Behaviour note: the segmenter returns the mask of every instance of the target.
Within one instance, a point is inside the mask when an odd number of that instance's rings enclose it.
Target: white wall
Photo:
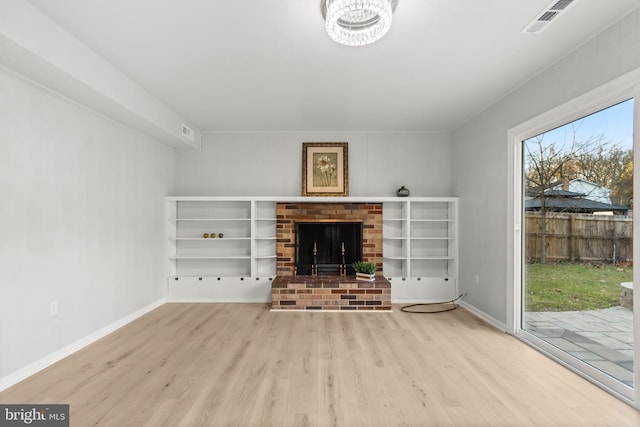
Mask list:
[[[165,297],[164,263],[164,197],[170,193],[173,185],[174,154],[172,150],[16,75],[0,67],[0,253],[0,381],[51,354]],[[59,315],[50,317],[51,301],[58,301]]]
[[[465,301],[483,313],[500,322],[507,323],[507,289],[514,284],[508,274],[510,259],[507,248],[512,237],[507,228],[509,207],[507,203],[509,182],[514,179],[508,172],[509,163],[507,133],[508,129],[577,97],[624,74],[640,67],[640,11],[636,11],[614,25],[547,69],[453,132],[453,166],[452,189],[460,198],[460,289],[467,292]],[[480,285],[474,285],[472,279],[477,274],[480,278]]]
[[[257,196],[301,196],[302,164],[302,142],[349,142],[349,178],[350,196],[394,196],[397,189],[402,185],[406,185],[414,196],[451,196],[450,178],[451,146],[449,133],[444,132],[235,132],[231,133],[203,133],[201,151],[180,150],[176,151],[176,178],[175,195],[186,196],[221,196],[234,195]]]
[[[185,119],[170,109],[111,64],[98,55],[26,0],[0,1],[0,64],[48,87],[59,93],[159,141],[175,147],[199,147],[200,132],[190,125],[194,131],[193,142],[181,135],[182,124],[189,124]]]

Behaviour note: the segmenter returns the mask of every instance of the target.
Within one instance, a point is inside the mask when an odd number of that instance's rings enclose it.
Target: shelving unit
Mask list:
[[[185,201],[175,201],[172,211],[173,216],[170,220],[175,231],[169,237],[170,245],[169,259],[172,263],[173,277],[187,277],[220,276],[228,277],[247,276],[251,275],[251,204],[247,201]]]
[[[457,295],[457,198],[407,198],[383,202],[383,273],[392,283],[392,297],[394,302],[434,302],[454,299]]]
[[[276,265],[277,256],[276,245],[277,240],[276,231],[276,201],[253,201],[252,204],[252,252],[253,256],[252,263],[252,276],[259,276],[264,275],[275,276],[277,270]]]
[[[236,198],[167,198],[168,282],[169,299],[175,301],[189,301],[193,300],[239,302],[268,301],[270,293],[270,283],[276,273],[276,233],[275,202]]]
[[[383,274],[392,283],[392,303],[449,301],[457,296],[457,198],[384,197],[380,198],[350,197],[292,197],[288,198],[266,197],[168,197],[166,201],[167,233],[167,272],[169,301],[269,302],[271,293],[271,282],[277,271],[277,229],[276,206],[277,202],[318,203],[343,203],[347,201],[355,203],[383,203]],[[217,237],[202,237],[206,233]]]
[[[389,278],[403,278],[408,275],[409,243],[408,238],[409,234],[408,209],[409,205],[406,199],[394,199],[394,201],[383,202],[383,274]]]

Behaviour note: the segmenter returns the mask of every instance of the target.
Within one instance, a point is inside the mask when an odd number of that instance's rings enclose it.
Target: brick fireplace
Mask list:
[[[382,203],[277,203],[277,275],[295,275],[295,261],[296,223],[301,222],[341,221],[346,222],[362,221],[363,226],[362,241],[362,261],[377,263],[378,271],[382,271]]]
[[[382,275],[382,203],[277,203],[277,277],[272,284],[272,309],[277,310],[381,310],[391,311],[391,285]],[[302,223],[324,223],[355,223],[362,224],[362,261],[373,262],[378,266],[378,275],[375,282],[366,282],[356,281],[354,273],[343,276],[324,276],[296,275],[296,231]]]

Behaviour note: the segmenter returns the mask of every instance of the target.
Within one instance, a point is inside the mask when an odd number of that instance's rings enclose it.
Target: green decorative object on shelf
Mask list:
[[[204,233],[203,236],[203,238],[208,238],[209,236],[209,234],[208,233]]]
[[[217,234],[216,236],[216,233],[211,233],[210,236],[212,238],[216,238]]]

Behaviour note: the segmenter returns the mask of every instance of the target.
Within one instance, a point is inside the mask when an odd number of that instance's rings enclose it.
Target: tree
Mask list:
[[[585,153],[581,155],[576,159],[575,163],[577,174],[569,179],[577,178],[581,178],[602,186],[611,190],[610,198],[612,203],[623,206],[630,206],[632,189],[632,182],[628,179],[632,177],[633,167],[633,150],[623,150],[613,143],[609,145],[601,145],[593,152]]]
[[[629,150],[624,155],[622,159],[623,168],[620,174],[610,187],[612,190],[611,197],[612,203],[613,203],[623,206],[633,207],[633,172],[634,168],[633,155],[633,150]]]

